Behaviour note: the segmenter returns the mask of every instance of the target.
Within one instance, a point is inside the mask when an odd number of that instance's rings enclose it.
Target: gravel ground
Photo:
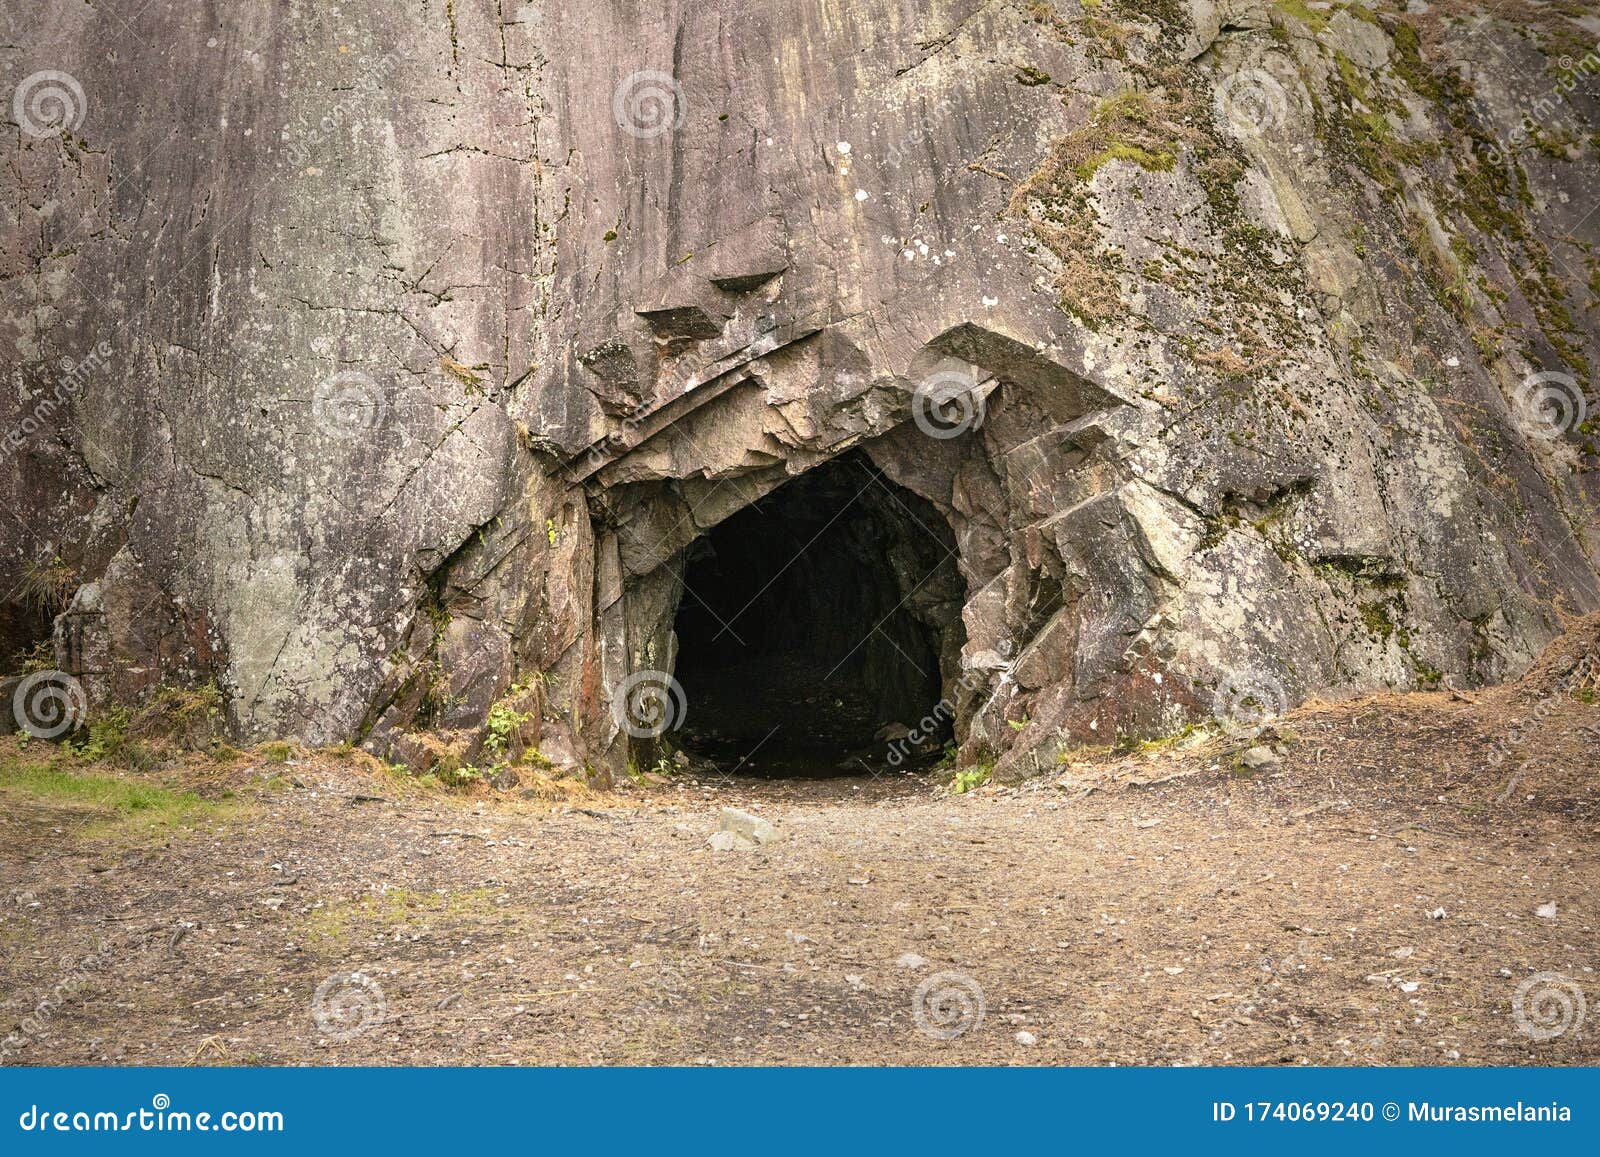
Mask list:
[[[1600,989],[1599,707],[1562,652],[1519,685],[1468,697],[1444,693],[1373,697],[1300,710],[1263,737],[1281,756],[1264,769],[1241,766],[1242,740],[1213,739],[1079,759],[1047,779],[953,795],[934,776],[662,782],[553,802],[488,791],[466,796],[421,789],[355,759],[313,754],[287,763],[185,761],[146,775],[230,799],[224,812],[184,830],[121,827],[96,808],[5,787],[0,858],[0,1028],[14,1036],[5,1063],[234,1064],[1600,1064]],[[712,852],[706,843],[723,807],[743,808],[776,824],[779,839],[748,851]]]

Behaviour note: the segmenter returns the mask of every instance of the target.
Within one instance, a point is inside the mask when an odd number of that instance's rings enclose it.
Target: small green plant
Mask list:
[[[490,708],[487,719],[487,733],[483,742],[484,750],[494,755],[503,755],[509,748],[513,737],[518,729],[532,718],[530,713],[518,712],[501,702]]]
[[[23,674],[53,669],[57,667],[53,641],[46,638],[23,653],[19,659],[18,670]]]
[[[63,748],[81,761],[115,763],[136,771],[147,771],[155,767],[159,761],[155,751],[131,734],[132,714],[127,708],[118,707],[105,710],[92,720],[87,727],[71,735],[63,744]]]
[[[508,765],[500,763],[485,769],[472,765],[462,765],[449,769],[442,764],[435,769],[439,781],[448,787],[457,788],[464,787],[499,773]]]
[[[293,745],[284,741],[270,741],[260,745],[258,749],[263,759],[270,763],[286,763],[291,757],[293,753]]]
[[[964,794],[981,786],[991,778],[994,768],[992,764],[977,764],[972,767],[957,772],[951,784],[952,791],[956,794]]]

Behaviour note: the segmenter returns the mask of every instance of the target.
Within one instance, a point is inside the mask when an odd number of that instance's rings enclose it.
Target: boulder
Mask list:
[[[732,834],[753,844],[764,844],[774,842],[778,837],[778,831],[769,821],[743,811],[732,808],[722,808],[719,813],[719,832]]]

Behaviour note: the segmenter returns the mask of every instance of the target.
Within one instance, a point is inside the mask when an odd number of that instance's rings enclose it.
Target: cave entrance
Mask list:
[[[934,759],[951,731],[951,711],[940,707],[945,682],[957,672],[962,636],[960,613],[963,592],[954,539],[947,522],[930,503],[886,478],[863,453],[851,452],[813,469],[728,518],[690,547],[676,619],[677,673],[689,706],[680,744],[724,769],[759,775],[821,776],[875,773]]]

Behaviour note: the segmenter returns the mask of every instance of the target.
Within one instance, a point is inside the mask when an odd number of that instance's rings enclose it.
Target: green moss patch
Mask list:
[[[1077,186],[1090,180],[1101,167],[1112,160],[1128,161],[1150,170],[1167,171],[1174,166],[1180,146],[1193,137],[1193,130],[1180,123],[1187,107],[1171,105],[1143,92],[1126,91],[1100,101],[1085,126],[1055,141],[1043,165],[1019,185],[1012,198],[1012,209],[1019,209],[1031,200],[1059,200],[1069,197]]]
[[[342,943],[357,938],[395,930],[413,930],[452,920],[468,919],[477,921],[496,912],[504,901],[504,895],[495,889],[485,888],[430,892],[400,887],[364,895],[355,900],[337,902],[315,909],[306,917],[304,931],[307,942],[313,945]]]

